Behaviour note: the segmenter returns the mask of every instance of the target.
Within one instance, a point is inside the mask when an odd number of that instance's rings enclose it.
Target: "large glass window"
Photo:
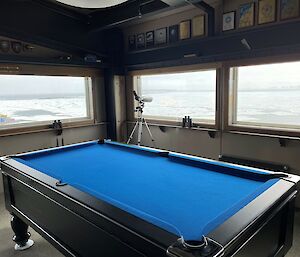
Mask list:
[[[138,91],[141,95],[153,97],[153,101],[149,103],[146,103],[144,113],[147,116],[156,119],[172,120],[181,121],[184,116],[190,116],[194,122],[215,123],[216,109],[216,70],[207,70],[203,71],[178,73],[155,75],[144,75],[136,77]]]
[[[61,120],[65,122],[87,119],[92,119],[92,107],[90,94],[91,84],[91,79],[83,77],[51,76],[11,75],[0,75],[0,129],[13,126],[24,125],[29,126],[33,124],[50,122],[54,120]]]
[[[233,67],[230,71],[230,84],[231,88],[229,98],[231,109],[230,119],[231,124],[242,125],[279,128],[300,128],[300,62],[291,62],[287,63],[269,64],[262,65],[239,67]]]

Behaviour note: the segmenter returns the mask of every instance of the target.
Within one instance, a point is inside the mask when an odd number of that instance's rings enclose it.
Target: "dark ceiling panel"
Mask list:
[[[169,5],[161,1],[157,0],[156,1],[152,1],[146,4],[141,5],[141,12],[142,14],[146,14],[160,10],[164,9],[169,7]]]
[[[187,3],[186,2],[185,0],[161,0],[161,1],[170,6],[174,7],[181,6]]]
[[[163,16],[166,11],[179,7],[176,5],[187,4],[184,0],[130,0],[117,6],[103,9],[94,9],[78,8],[59,3],[54,0],[0,0],[0,33],[4,36],[9,37],[65,52],[82,58],[87,54],[95,54],[100,57],[108,59],[113,63],[118,63],[122,59],[123,51],[123,43],[122,32],[117,26],[133,19],[152,16],[152,12]]]
[[[50,3],[58,7],[59,8],[65,9],[79,14],[87,15],[87,16],[94,11],[94,9],[82,8],[74,7],[60,3],[55,0],[40,0],[43,2]]]
[[[46,7],[34,1],[33,1],[0,0],[0,30],[2,35],[14,38],[47,47],[75,54],[84,55],[87,53],[95,53],[101,56],[105,55],[105,51],[103,48],[103,38],[101,38],[101,34],[93,35],[87,35],[88,27],[81,19],[75,19],[59,12],[55,12],[50,8]],[[93,44],[96,39],[97,41],[97,45]]]
[[[127,5],[126,10],[117,8],[113,10],[109,11],[101,11],[93,13],[93,14],[90,21],[90,26],[89,31],[91,32],[98,31],[109,28],[109,27],[120,24],[121,22],[140,17],[139,16],[140,10],[140,6],[135,3],[131,3],[133,4]]]
[[[80,9],[81,8],[68,8],[68,7],[58,3],[56,1],[38,0],[32,0],[30,1],[41,6],[51,11],[52,12],[57,13],[70,18],[81,22],[85,24],[88,24],[89,22],[89,17],[90,17],[88,13],[81,12]]]
[[[136,2],[136,3],[144,1],[142,0],[129,0],[126,2],[119,5],[105,8],[101,9],[89,8],[84,8],[76,7],[68,5],[58,2],[55,0],[40,0],[40,1],[48,3],[51,3],[56,6],[60,8],[61,8],[74,12],[86,15],[88,16],[94,13],[101,12],[106,12],[117,9],[123,9],[127,7],[127,5],[131,4],[132,2]],[[30,0],[28,1],[32,1],[34,0]]]
[[[161,10],[165,9],[170,6],[159,0],[140,0],[138,1],[133,1],[126,3],[126,7],[125,5],[110,9],[111,10],[104,10],[96,11],[91,15],[90,24],[90,32],[98,31],[122,24],[131,20],[141,18],[145,14],[147,14]]]

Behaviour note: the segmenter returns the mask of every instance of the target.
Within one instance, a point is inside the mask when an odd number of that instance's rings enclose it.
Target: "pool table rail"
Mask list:
[[[86,256],[90,257],[102,255],[108,257],[118,256],[133,257],[165,257],[168,251],[169,256],[184,257],[200,257],[199,253],[191,251],[185,252],[173,246],[177,242],[178,236],[169,232],[97,198],[68,185],[62,186],[57,186],[58,180],[25,165],[11,158],[2,158],[0,162],[4,184],[6,208],[12,214],[36,230],[66,256]],[[292,175],[280,180],[218,227],[206,235],[224,246],[224,256],[251,256],[247,247],[255,242],[255,246],[263,252],[268,251],[264,255],[255,254],[256,257],[274,256],[284,256],[292,244],[293,221],[295,197],[297,192],[296,186],[300,178]],[[276,236],[273,245],[263,248],[268,242],[268,236]],[[247,249],[247,254],[238,255]],[[261,231],[265,231],[261,237]]]

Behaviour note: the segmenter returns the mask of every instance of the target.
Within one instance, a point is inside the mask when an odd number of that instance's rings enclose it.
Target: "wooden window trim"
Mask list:
[[[94,93],[93,77],[102,77],[103,75],[102,70],[90,68],[67,67],[49,66],[32,65],[4,64],[0,64],[0,75],[15,75],[58,76],[86,77],[89,77],[90,83],[89,89],[86,96],[87,100],[88,110],[88,117],[78,118],[71,119],[66,121],[62,120],[63,124],[63,128],[68,128],[90,126],[97,124],[95,120],[95,105],[96,97]],[[0,127],[0,137],[4,136],[8,136],[20,134],[25,134],[48,131],[53,130],[48,127],[53,123],[50,121],[44,121],[42,122],[36,122],[20,124],[13,125]]]
[[[135,81],[134,77],[138,76],[147,75],[157,75],[179,73],[193,72],[211,70],[216,69],[216,84],[215,119],[213,123],[205,122],[201,119],[197,119],[193,122],[195,126],[195,128],[199,128],[219,130],[221,126],[221,121],[220,123],[221,115],[220,111],[221,109],[221,97],[220,93],[222,74],[221,75],[222,69],[221,69],[222,65],[219,61],[218,63],[198,64],[194,65],[180,66],[164,68],[152,69],[133,71],[129,72],[126,81],[129,85],[130,91],[127,90],[128,95],[127,98],[129,103],[133,103],[133,105],[129,104],[130,111],[136,107],[135,102],[133,97],[130,93],[135,86]],[[160,119],[159,117],[149,117],[145,116],[145,117],[149,123],[167,126],[181,126],[183,122],[176,120],[172,120],[172,116],[171,118]],[[135,115],[130,115],[127,117],[130,117],[129,121],[136,121]]]
[[[300,128],[296,128],[280,127],[280,123],[278,127],[268,126],[268,124],[260,124],[256,125],[242,123],[240,124],[232,124],[232,116],[230,102],[229,98],[230,94],[230,68],[235,67],[252,66],[257,65],[272,64],[290,62],[295,62],[300,61],[300,54],[296,54],[292,55],[288,55],[276,56],[277,57],[259,58],[246,60],[232,61],[224,62],[223,72],[224,76],[224,106],[223,104],[224,130],[225,132],[240,133],[238,132],[245,133],[256,134],[285,137],[291,137],[296,138],[300,137]]]
[[[37,125],[20,127],[8,128],[0,129],[0,137],[5,136],[10,136],[22,134],[28,134],[42,132],[53,131],[53,129],[49,128],[50,122],[49,124],[41,125]],[[81,120],[83,121],[73,122],[63,123],[63,129],[65,129],[77,127],[91,126],[97,124],[92,120]]]
[[[0,74],[3,75],[28,75],[51,76],[73,76],[92,77],[103,76],[103,71],[99,69],[91,68],[76,67],[62,66],[39,65],[14,64],[4,63],[0,63]]]

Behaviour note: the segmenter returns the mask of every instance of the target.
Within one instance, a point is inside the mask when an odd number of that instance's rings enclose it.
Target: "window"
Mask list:
[[[53,120],[61,120],[64,122],[77,121],[87,119],[92,119],[92,106],[90,94],[91,92],[91,79],[83,77],[51,76],[13,75],[0,75],[0,129],[15,126],[27,126],[35,124],[52,123]]]
[[[141,95],[153,97],[153,101],[145,104],[144,114],[148,117],[155,119],[181,121],[184,116],[189,116],[196,122],[215,124],[216,108],[216,70],[206,70],[204,71],[179,73],[172,74],[152,75],[144,75],[136,77],[137,89]]]
[[[231,88],[229,96],[230,110],[230,122],[232,125],[249,126],[276,128],[292,128],[290,129],[300,128],[300,62],[290,62],[288,63],[282,63],[240,67],[234,67],[230,69],[230,86]]]

